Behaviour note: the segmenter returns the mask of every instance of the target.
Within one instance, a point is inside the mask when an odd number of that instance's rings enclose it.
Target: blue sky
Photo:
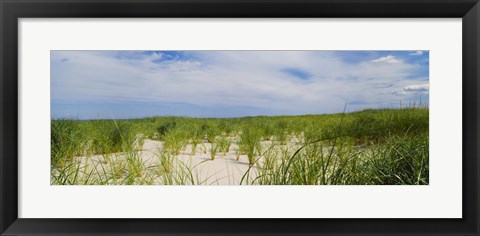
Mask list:
[[[428,104],[429,86],[429,51],[411,51],[51,51],[51,114],[53,118],[106,119],[114,118],[118,119],[157,116],[228,117],[266,115],[293,115],[335,113],[342,112],[346,103],[348,112],[369,108],[393,108],[419,100]]]

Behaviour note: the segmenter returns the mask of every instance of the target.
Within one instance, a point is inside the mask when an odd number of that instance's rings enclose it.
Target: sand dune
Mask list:
[[[172,157],[173,167],[173,172],[191,172],[189,173],[181,173],[193,179],[194,184],[211,185],[239,185],[243,177],[245,176],[243,183],[250,182],[256,177],[257,169],[255,165],[251,167],[250,166],[246,155],[239,155],[238,161],[236,151],[239,147],[233,142],[230,149],[224,156],[222,153],[217,153],[214,160],[211,160],[210,150],[211,144],[205,142],[198,145],[194,156],[192,153],[192,145],[188,144],[178,155]],[[159,173],[161,166],[160,154],[163,148],[163,142],[147,139],[145,139],[143,146],[136,154],[140,158],[144,165],[145,175],[152,179],[151,184],[164,184],[162,180],[162,173]],[[90,172],[88,168],[97,168],[94,172],[109,171],[108,168],[116,163],[125,163],[128,156],[124,153],[114,153],[105,155],[97,155],[77,157],[76,159],[80,161],[86,173]],[[118,176],[117,180],[112,180],[110,184],[116,184],[122,177]],[[251,168],[246,176],[245,173]]]

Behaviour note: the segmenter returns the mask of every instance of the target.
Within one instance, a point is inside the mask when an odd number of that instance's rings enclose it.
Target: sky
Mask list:
[[[160,116],[216,117],[217,118],[268,115],[295,115],[336,113],[343,112],[345,105],[348,112],[371,108],[397,108],[402,105],[418,102],[429,104],[429,51],[245,51],[51,51],[51,118],[100,119],[121,119]]]

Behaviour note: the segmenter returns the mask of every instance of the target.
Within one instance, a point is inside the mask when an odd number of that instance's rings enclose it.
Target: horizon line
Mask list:
[[[159,116],[157,115],[141,117],[131,118],[103,118],[83,119],[71,117],[62,117],[56,118],[50,117],[50,120],[72,120],[83,121],[106,120],[136,120],[158,118],[179,118],[202,119],[238,119],[245,118],[268,117],[293,117],[314,116],[329,115],[348,114],[367,111],[370,110],[391,110],[414,109],[429,109],[428,104],[421,104],[418,106],[410,106],[394,108],[367,108],[359,110],[346,112],[348,111],[333,113],[322,113],[312,114],[290,115],[258,115],[248,116],[226,117],[206,117],[184,116],[169,115]]]

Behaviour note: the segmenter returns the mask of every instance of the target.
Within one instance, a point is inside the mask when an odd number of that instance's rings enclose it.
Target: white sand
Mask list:
[[[192,145],[188,144],[177,156],[173,156],[174,168],[174,172],[182,173],[181,175],[193,178],[194,184],[211,185],[239,185],[243,176],[246,175],[242,184],[251,183],[256,176],[257,172],[257,168],[255,165],[251,167],[249,173],[245,175],[250,166],[246,155],[240,155],[238,161],[236,151],[239,147],[232,142],[229,152],[224,155],[218,151],[214,160],[211,160],[210,148],[211,144],[206,142],[197,145],[195,156],[192,153]],[[142,149],[137,153],[144,164],[144,176],[147,175],[153,180],[152,184],[163,184],[161,169],[161,162],[159,156],[162,150],[163,142],[147,139],[145,139]],[[87,166],[84,172],[90,172],[87,168],[95,168],[95,172],[109,172],[111,167],[116,162],[122,162],[126,171],[126,157],[125,153],[114,153],[108,155],[108,162],[105,155],[97,155],[77,157],[82,166]],[[191,180],[189,179],[187,184],[191,184]],[[113,184],[116,182],[109,181]],[[96,176],[101,175],[97,173]],[[137,177],[141,179],[144,177]]]
[[[195,155],[192,154],[192,145],[189,144],[176,158],[190,168],[195,179],[202,181],[207,181],[201,184],[214,185],[238,185],[241,179],[249,167],[248,158],[244,155],[240,155],[238,162],[236,159],[236,155],[235,151],[238,147],[234,144],[231,145],[229,152],[224,155],[221,153],[217,153],[214,160],[211,160],[210,149],[211,143],[202,143],[197,146]],[[162,142],[146,139],[140,154],[145,162],[153,162],[159,157],[157,156],[162,147]],[[250,171],[249,178],[255,178],[256,174],[256,168],[254,165]],[[179,165],[177,168],[181,168]]]

